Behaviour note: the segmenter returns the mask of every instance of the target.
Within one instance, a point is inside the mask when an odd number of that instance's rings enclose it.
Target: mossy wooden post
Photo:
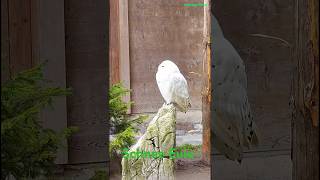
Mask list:
[[[294,102],[294,106],[292,120],[293,121],[292,128],[292,150],[293,172],[293,180],[298,180],[302,179],[315,180],[319,180],[319,99],[319,13],[319,0],[313,0],[306,1],[300,0],[296,0],[296,13],[295,18],[296,22],[295,26],[296,38],[294,53],[295,51],[295,62],[296,68],[294,74],[293,88],[294,92],[293,96]]]
[[[164,152],[164,158],[160,158],[146,157],[146,155],[139,155],[139,158],[135,153],[135,157],[123,158],[121,163],[122,165],[122,180],[145,180],[158,179],[169,180],[174,179],[174,159],[170,159],[169,153],[170,149],[175,147],[175,141],[176,137],[175,133],[176,119],[176,108],[172,104],[168,105],[163,105],[158,111],[156,115],[153,119],[149,124],[147,130],[134,146],[133,145],[127,153],[140,151],[149,152]]]
[[[202,78],[203,76],[202,101],[202,112],[203,134],[202,155],[202,160],[210,165],[211,140],[210,142],[210,129],[211,113],[210,109],[211,99],[211,60],[210,56],[211,46],[211,21],[210,4],[210,0],[204,0],[204,3],[208,5],[204,7],[204,33],[205,55],[203,61],[203,73]]]

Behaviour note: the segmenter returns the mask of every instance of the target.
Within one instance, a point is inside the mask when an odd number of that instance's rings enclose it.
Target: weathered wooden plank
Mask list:
[[[1,83],[3,83],[10,78],[9,57],[9,40],[8,21],[8,0],[1,0]]]
[[[293,94],[294,98],[293,109],[293,129],[292,134],[293,138],[292,145],[293,175],[294,180],[306,179],[315,180],[319,180],[319,128],[318,124],[319,110],[318,112],[319,104],[319,1],[305,1],[297,0],[295,6],[296,10],[295,17],[296,22],[295,26],[296,40],[294,50],[295,54],[295,63],[296,67],[294,75],[293,87],[294,91]]]
[[[9,33],[10,31],[9,39],[10,47],[9,51],[10,63],[10,72],[13,74],[32,67],[32,41],[31,36],[32,38],[31,27],[31,0],[19,1],[21,0],[8,0],[9,18]]]
[[[32,65],[35,65],[39,63],[40,61],[40,59],[39,54],[40,56],[39,49],[40,51],[39,43],[39,39],[40,33],[39,35],[40,25],[39,15],[40,11],[40,5],[39,0],[31,0],[31,32],[32,36],[31,40],[32,48]]]
[[[108,73],[108,40],[109,33],[108,29],[109,17],[109,2],[104,0],[87,1],[85,0],[65,0],[65,23],[66,45],[66,58],[67,86],[73,88],[73,95],[67,99],[68,115],[68,125],[72,126],[76,126],[80,129],[78,133],[71,138],[69,146],[69,163],[83,163],[107,161],[108,154],[107,151],[108,131],[107,112],[107,105]]]
[[[37,63],[47,61],[46,65],[44,68],[44,78],[50,81],[49,86],[66,88],[65,48],[64,18],[64,0],[58,0],[54,1],[46,0],[32,0],[32,49],[33,63]],[[54,108],[46,108],[41,111],[41,119],[45,128],[49,128],[54,130],[60,132],[67,127],[67,116],[66,97],[60,97],[55,99],[51,106]],[[65,142],[65,147],[59,149],[56,161],[57,164],[64,164],[68,162],[68,155],[67,142]]]
[[[129,1],[129,19],[130,67],[130,75],[132,92],[131,97],[135,103],[132,109],[132,113],[147,112],[155,112],[163,103],[162,99],[155,80],[155,74],[157,70],[157,66],[165,59],[171,59],[176,63],[188,81],[189,91],[191,98],[192,109],[201,109],[201,79],[202,67],[203,45],[203,7],[184,7],[182,3],[190,3],[195,1],[189,0],[177,0],[179,1],[164,0],[160,1],[156,0],[139,0]]]
[[[110,32],[109,36],[110,40],[109,54],[110,60],[109,58],[110,66],[110,74],[109,79],[110,77],[110,83],[113,84],[120,82],[120,71],[121,73],[120,66],[120,38],[119,9],[119,5],[120,1],[116,0],[110,0],[110,22],[109,24]]]
[[[128,0],[121,0],[123,1],[119,1],[119,28],[120,54],[120,64],[119,62],[120,68],[120,79],[123,83],[123,84],[126,88],[130,89],[130,71],[129,42],[129,33],[128,12]],[[123,97],[124,101],[128,102],[132,99],[131,98],[129,94]],[[129,108],[128,111],[129,115],[131,112],[131,108]]]
[[[203,127],[202,146],[202,160],[208,164],[212,163],[210,159],[211,147],[211,138],[210,140],[211,134],[211,112],[212,94],[211,72],[211,14],[210,10],[211,6],[211,1],[207,0],[203,2],[209,6],[204,7],[204,21],[203,40],[205,45],[205,56],[203,57],[203,61],[202,84],[202,123]]]

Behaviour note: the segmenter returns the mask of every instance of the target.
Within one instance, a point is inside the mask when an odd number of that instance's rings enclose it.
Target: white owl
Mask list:
[[[221,153],[225,155],[228,159],[233,160],[241,161],[244,147],[250,148],[253,145],[258,145],[258,133],[257,128],[253,119],[253,114],[247,96],[247,78],[244,64],[240,56],[230,42],[225,38],[216,17],[212,16],[212,36],[213,40],[212,47],[212,84],[213,86],[212,121],[211,125],[213,146]]]
[[[188,87],[186,79],[184,78],[176,64],[169,60],[165,60],[158,66],[158,70],[156,74],[156,79],[160,92],[164,99],[166,104],[170,104],[170,103],[174,104],[177,109],[182,112],[187,112],[188,108],[190,108],[191,107],[189,94],[188,91]]]

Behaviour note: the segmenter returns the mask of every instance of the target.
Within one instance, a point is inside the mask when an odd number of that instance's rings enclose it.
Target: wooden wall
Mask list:
[[[1,57],[1,63],[3,72],[2,75],[2,80],[8,79],[12,75],[22,70],[32,67],[32,34],[31,29],[32,25],[31,18],[31,0],[26,1],[12,0],[1,0]]]
[[[2,52],[3,52],[1,60],[3,70],[1,75],[3,80],[6,80],[10,77],[23,70],[30,68],[40,62],[46,60],[48,61],[44,70],[44,78],[51,81],[48,86],[66,87],[65,80],[65,64],[64,41],[64,0],[55,1],[41,0],[42,1],[34,0],[22,1],[14,0],[10,1],[2,0],[2,26],[1,30],[2,38]],[[53,105],[56,108],[43,109],[41,112],[41,118],[43,121],[43,126],[49,128],[60,131],[67,126],[66,105],[66,97],[59,97],[54,100]],[[58,153],[58,157],[56,161],[58,164],[67,163],[67,153],[66,149],[61,148]]]
[[[1,0],[1,48],[2,52],[1,61],[2,68],[1,75],[1,80],[6,80],[16,73],[29,68],[44,60],[48,61],[45,67],[44,72],[45,78],[50,81],[49,86],[70,87],[73,89],[73,94],[67,98],[65,97],[56,98],[53,104],[54,109],[44,109],[41,113],[41,117],[44,127],[50,128],[59,131],[68,126],[76,126],[81,130],[72,137],[66,148],[61,148],[58,154],[57,164],[78,163],[82,163],[107,161],[107,149],[108,135],[107,110],[108,68],[108,46],[109,2],[104,0],[87,1],[71,0],[28,0],[24,1],[14,0]]]
[[[180,0],[176,1],[168,0],[135,0],[129,2],[129,27],[130,61],[130,77],[132,93],[130,98],[135,102],[132,109],[132,113],[152,112],[156,112],[159,107],[163,104],[162,98],[157,86],[155,78],[157,67],[163,60],[170,59],[176,63],[188,81],[192,104],[192,109],[201,109],[201,78],[198,73],[202,73],[203,39],[203,7],[184,7],[182,3],[194,2],[190,0],[184,1]]]
[[[105,161],[107,160],[107,148],[106,144],[108,139],[107,104],[108,72],[108,19],[109,11],[108,2],[104,0],[89,1],[83,0],[65,0],[65,17],[66,49],[66,58],[67,86],[73,88],[73,95],[68,98],[68,125],[79,127],[80,132],[73,136],[69,144],[69,163],[83,163]]]
[[[10,72],[9,49],[9,30],[8,23],[9,25],[8,16],[9,16],[8,11],[8,1],[6,0],[1,0],[1,83],[5,82],[10,76]]]
[[[32,0],[31,4],[33,11],[32,18],[33,26],[32,30],[33,38],[33,43],[34,45],[32,49],[33,55],[33,61],[36,63],[44,61],[47,61],[46,65],[44,68],[44,77],[52,82],[47,85],[49,86],[66,88],[65,45],[65,36],[64,13],[64,0],[58,0],[54,1],[48,0]],[[42,110],[41,115],[44,127],[51,128],[57,131],[61,131],[67,127],[67,112],[66,97],[57,97],[53,102],[53,108],[46,108]],[[68,150],[65,148],[60,148],[56,163],[63,164],[68,162]],[[63,142],[67,146],[67,142]]]

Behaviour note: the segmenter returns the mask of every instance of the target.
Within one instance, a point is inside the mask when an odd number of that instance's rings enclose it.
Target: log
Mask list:
[[[124,157],[122,159],[122,180],[137,180],[144,179],[142,180],[160,179],[167,180],[174,179],[174,159],[169,156],[171,150],[175,147],[176,141],[176,136],[175,132],[176,128],[176,108],[171,104],[169,105],[163,105],[158,111],[156,115],[153,119],[149,124],[146,132],[139,139],[137,143],[130,148],[130,150],[123,153]]]

